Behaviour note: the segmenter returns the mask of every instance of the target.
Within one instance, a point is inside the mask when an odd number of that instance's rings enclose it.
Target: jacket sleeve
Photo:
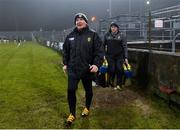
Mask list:
[[[63,54],[62,52],[63,56],[63,63],[64,65],[68,65],[69,57],[69,52],[70,52],[69,48],[70,50],[69,45],[68,36],[67,36],[63,45]]]
[[[124,35],[122,35],[123,49],[123,57],[124,59],[128,58],[127,42],[126,37],[125,35]]]
[[[93,46],[94,46],[93,49],[93,58],[94,56],[93,64],[97,66],[99,68],[102,64],[104,55],[105,55],[103,43],[101,39],[100,38],[97,33],[94,33],[94,36],[93,43],[94,41]]]

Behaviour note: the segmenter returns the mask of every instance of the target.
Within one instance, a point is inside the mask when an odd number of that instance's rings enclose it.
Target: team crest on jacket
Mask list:
[[[88,37],[87,40],[89,42],[91,42],[91,37]]]

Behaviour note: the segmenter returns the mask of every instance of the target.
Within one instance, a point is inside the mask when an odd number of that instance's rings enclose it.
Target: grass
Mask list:
[[[58,53],[50,49],[28,41],[17,48],[15,43],[7,44],[0,44],[0,128],[22,128],[26,129],[31,128],[67,128],[65,124],[65,120],[68,113],[67,94],[67,80],[61,68],[60,62],[61,58]],[[93,103],[91,115],[87,118],[81,118],[80,113],[84,104],[84,92],[80,84],[77,94],[78,101],[77,102],[77,119],[73,125],[69,128],[180,128],[180,114],[179,109],[176,113],[167,107],[167,104],[163,101],[155,97],[151,98],[146,98],[138,96],[134,99],[123,105],[113,104],[113,100],[111,106],[104,104],[103,106]],[[108,96],[109,93],[119,96],[123,96],[121,94],[109,89],[107,91],[102,88],[94,88],[94,102],[97,102],[98,98],[102,95]],[[96,95],[98,91],[101,95]],[[150,113],[145,112],[150,110]]]

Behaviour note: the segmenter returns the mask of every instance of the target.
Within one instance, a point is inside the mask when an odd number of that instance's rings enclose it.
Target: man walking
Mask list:
[[[122,84],[122,66],[124,61],[127,65],[128,63],[128,58],[127,45],[126,38],[119,30],[119,25],[114,22],[113,21],[110,25],[110,29],[109,30],[105,35],[104,40],[104,44],[106,52],[106,56],[108,61],[109,67],[108,65],[109,81],[110,85],[116,90],[117,89],[121,90]],[[115,76],[117,79],[115,86],[114,84]]]
[[[75,27],[73,31],[67,36],[65,42],[63,46],[63,64],[64,64],[63,69],[66,73],[67,71],[68,79],[68,102],[70,111],[70,115],[68,116],[67,121],[68,123],[72,123],[75,119],[76,115],[76,91],[80,80],[82,81],[85,91],[86,103],[81,115],[83,116],[87,116],[89,115],[90,107],[93,95],[92,86],[92,82],[93,76],[98,70],[102,63],[104,52],[103,46],[102,42],[97,33],[89,29],[88,24],[88,20],[85,14],[81,13],[79,13],[75,15],[74,21]]]

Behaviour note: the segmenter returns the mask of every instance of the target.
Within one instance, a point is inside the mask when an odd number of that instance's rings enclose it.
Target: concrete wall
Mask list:
[[[180,53],[178,54],[173,54],[169,52],[151,51],[150,53],[148,50],[136,49],[129,49],[129,61],[132,66],[133,70],[135,74],[135,80],[140,88],[142,88],[150,92],[151,93],[155,93],[164,98],[167,99],[169,98],[166,94],[162,93],[159,88],[162,86],[167,86],[176,90],[177,91],[169,96],[171,100],[179,104],[180,104]]]

